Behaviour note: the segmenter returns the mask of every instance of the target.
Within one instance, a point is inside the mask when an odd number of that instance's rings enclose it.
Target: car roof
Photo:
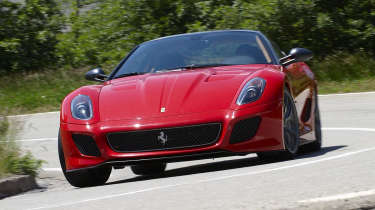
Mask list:
[[[237,29],[239,30],[216,30],[200,32],[187,33],[181,34],[172,35],[158,38],[144,42],[139,45],[141,45],[156,41],[169,38],[176,37],[184,36],[189,35],[206,34],[214,33],[229,32],[245,32],[256,33],[263,36],[263,35],[260,31],[248,30],[243,30]]]

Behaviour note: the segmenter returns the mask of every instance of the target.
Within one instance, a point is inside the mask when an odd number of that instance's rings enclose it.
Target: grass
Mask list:
[[[353,80],[337,81],[325,81],[319,82],[319,94],[341,93],[358,92],[375,91],[375,77],[371,77],[369,78],[357,79]]]
[[[339,52],[333,55],[328,56],[323,59],[316,59],[311,63],[312,69],[318,78],[319,84],[319,90],[320,94],[335,93],[360,92],[369,91],[375,91],[375,60],[373,55],[366,53],[362,51],[357,51],[359,52],[351,53]]]
[[[9,129],[9,125],[6,117],[0,116],[0,178],[6,177],[12,174],[25,174],[35,176],[38,170],[41,166],[42,162],[41,160],[37,160],[29,153],[22,155],[18,146],[11,140],[9,140],[8,129]]]
[[[81,68],[79,69],[66,69],[30,72],[28,73],[15,73],[0,77],[0,104],[1,110],[5,109],[10,114],[20,114],[40,112],[53,111],[59,110],[61,102],[68,93],[81,86],[91,84],[98,84],[84,79],[84,75],[90,68]],[[314,72],[317,76],[319,83],[319,88],[320,94],[354,92],[375,91],[375,60],[373,56],[360,51],[352,54],[340,52],[322,59],[315,59],[309,64]]]
[[[368,78],[375,77],[375,60],[373,55],[367,54],[360,51],[352,54],[341,52],[337,53],[333,55],[328,56],[323,59],[313,59],[310,65],[317,76],[319,81],[338,81],[336,82],[349,81],[347,82]]]
[[[8,114],[14,114],[27,113],[51,111],[59,110],[61,102],[68,93],[81,86],[93,83],[91,83],[84,79],[84,73],[89,69],[81,68],[83,69],[69,70],[53,70],[25,73],[15,73],[1,77],[0,90],[0,107],[1,107],[7,110]]]

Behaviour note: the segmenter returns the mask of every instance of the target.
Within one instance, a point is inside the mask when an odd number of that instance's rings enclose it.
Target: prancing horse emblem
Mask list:
[[[161,131],[159,136],[157,138],[160,143],[164,146],[168,140],[167,139],[167,135],[162,131]]]

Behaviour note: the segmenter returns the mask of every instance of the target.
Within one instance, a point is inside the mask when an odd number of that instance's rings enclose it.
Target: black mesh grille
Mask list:
[[[195,125],[182,127],[166,128],[157,129],[114,133],[108,133],[107,138],[108,142],[112,149],[118,152],[134,152],[151,151],[162,150],[177,149],[210,145],[215,143],[219,138],[221,130],[221,123],[208,123],[210,124]]]
[[[255,118],[251,118],[243,120],[242,120],[236,123],[232,131],[230,139],[230,143],[233,144],[242,142],[250,139],[255,136],[256,133],[261,119],[260,117],[253,117]]]
[[[81,153],[84,155],[93,156],[99,156],[101,155],[99,150],[94,140],[91,136],[80,134],[72,134],[72,137],[75,144],[80,152]]]

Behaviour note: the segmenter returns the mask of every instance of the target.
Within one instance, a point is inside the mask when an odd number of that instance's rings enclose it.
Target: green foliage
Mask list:
[[[25,155],[21,156],[16,152],[8,152],[8,153],[4,160],[3,160],[8,173],[15,174],[25,174],[35,176],[37,175],[37,171],[41,166],[43,162],[44,161],[38,160],[36,160],[29,152]]]
[[[55,46],[57,43],[56,34],[60,31],[62,26],[60,9],[54,0],[27,0],[23,3],[16,3],[6,0],[2,0],[0,3],[0,73],[23,70],[39,69],[51,64],[55,64]]]
[[[140,43],[157,37],[181,33],[220,29],[245,29],[260,30],[277,42],[286,51],[296,46],[305,47],[313,50],[319,59],[338,51],[349,52],[366,52],[375,53],[375,0],[338,1],[308,0],[196,0],[185,1],[181,0],[176,1],[168,0],[123,0],[85,1],[82,6],[92,6],[86,12],[78,14],[77,6],[74,0],[71,4],[73,8],[69,18],[70,32],[59,35],[58,53],[60,62],[74,66],[101,65],[112,67],[134,47]]]
[[[297,46],[302,46],[313,50],[318,57],[324,57],[337,51],[344,51],[355,52],[360,50],[375,53],[375,0],[336,1],[310,0],[255,0],[251,1],[247,0],[234,0],[218,5],[213,5],[211,1],[200,1],[196,3],[200,13],[195,22],[189,26],[189,31],[197,31],[215,29],[248,29],[259,30],[266,34],[279,44],[283,50],[288,50]]]
[[[5,117],[0,115],[0,141],[6,140],[5,139],[5,135],[8,129],[9,125],[8,121]]]
[[[63,0],[64,11],[61,11],[55,0],[25,0],[24,4],[3,0],[0,4],[0,71],[5,72],[20,70],[29,70],[42,69],[46,67],[67,66],[77,67],[91,65],[100,65],[108,67],[113,67],[133,48],[140,43],[155,38],[168,35],[190,32],[219,29],[247,29],[260,30],[277,42],[285,52],[296,46],[310,48],[320,60],[336,52],[368,52],[375,55],[375,0],[330,1],[316,0],[168,0]]]
[[[343,52],[339,52],[321,59],[312,60],[311,65],[312,68],[320,81],[340,81],[374,77],[375,75],[375,60],[372,56],[367,53],[362,51],[352,54]]]
[[[375,77],[367,77],[369,78],[351,79],[340,81],[319,81],[319,94],[340,93],[361,92],[371,91],[375,91]]]
[[[182,0],[177,1],[171,0],[150,0],[128,1],[109,0],[102,2],[96,2],[94,7],[78,17],[74,12],[70,16],[70,23],[71,31],[60,36],[60,42],[58,46],[58,53],[63,62],[68,63],[73,66],[96,65],[103,65],[112,66],[117,63],[128,52],[137,45],[142,42],[162,36],[180,33],[187,31],[187,23],[193,21],[193,15],[196,11],[193,3],[182,3]]]
[[[8,126],[8,122],[6,117],[0,115],[0,178],[7,175],[12,174],[25,174],[34,176],[37,174],[37,170],[41,167],[42,161],[36,159],[29,153],[22,155],[20,154],[19,149],[14,143],[13,141],[7,139]]]

